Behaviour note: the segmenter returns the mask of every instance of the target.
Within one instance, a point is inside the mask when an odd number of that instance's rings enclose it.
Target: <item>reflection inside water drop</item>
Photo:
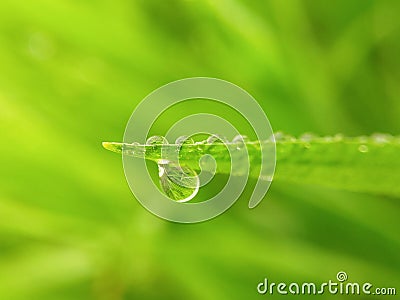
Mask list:
[[[159,176],[160,184],[162,189],[167,196],[173,200],[180,202],[185,202],[189,201],[194,198],[197,194],[199,190],[200,182],[198,175],[195,171],[187,167],[182,167],[178,164],[173,163],[163,160],[158,162]]]

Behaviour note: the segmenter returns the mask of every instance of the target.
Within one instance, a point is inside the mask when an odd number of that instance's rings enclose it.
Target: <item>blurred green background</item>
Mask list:
[[[400,1],[253,1],[247,0],[193,1],[108,1],[21,1],[1,0],[0,5],[0,122],[1,141],[0,220],[0,299],[258,299],[256,285],[266,277],[275,282],[323,282],[335,278],[338,271],[346,271],[351,282],[372,282],[375,286],[400,288],[400,224],[398,199],[274,182],[265,200],[254,210],[247,209],[246,195],[224,214],[213,220],[193,225],[174,224],[160,219],[147,212],[133,197],[125,180],[120,157],[101,148],[101,141],[121,141],[126,123],[135,106],[151,91],[173,80],[195,76],[219,77],[239,85],[252,94],[265,110],[274,129],[297,135],[302,133],[359,135],[379,132],[400,133]],[[344,299],[348,297],[324,295],[324,298]],[[291,296],[272,296],[284,299]]]

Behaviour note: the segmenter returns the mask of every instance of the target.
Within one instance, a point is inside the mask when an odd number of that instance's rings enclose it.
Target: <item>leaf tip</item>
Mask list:
[[[122,153],[122,145],[121,143],[109,142],[102,142],[102,146],[107,150],[118,153]]]

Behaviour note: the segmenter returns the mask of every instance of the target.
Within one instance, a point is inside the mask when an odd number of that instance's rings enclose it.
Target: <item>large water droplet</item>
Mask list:
[[[195,171],[187,167],[182,167],[177,164],[166,162],[168,161],[160,161],[158,165],[159,171],[159,175],[160,183],[161,187],[166,195],[173,200],[180,202],[185,202],[189,201],[195,197],[199,191],[200,183],[199,177]]]

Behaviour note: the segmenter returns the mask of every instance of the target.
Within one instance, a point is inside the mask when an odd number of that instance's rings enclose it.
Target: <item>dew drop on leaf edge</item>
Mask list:
[[[186,167],[182,167],[177,164],[163,161],[158,163],[160,185],[164,193],[171,199],[178,202],[187,202],[193,199],[197,194],[199,190],[200,185],[200,181],[198,176],[196,172],[191,169]]]

